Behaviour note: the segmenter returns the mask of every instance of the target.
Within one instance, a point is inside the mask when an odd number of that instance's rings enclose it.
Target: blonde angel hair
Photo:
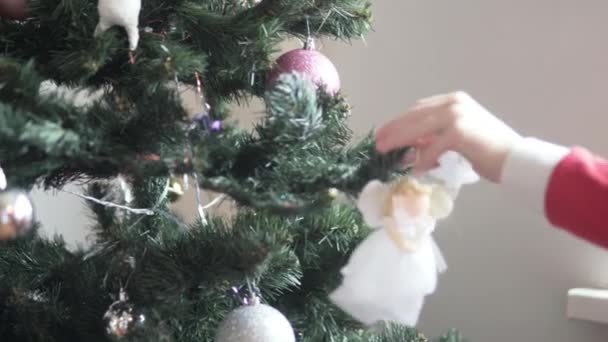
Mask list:
[[[391,217],[392,211],[392,196],[429,196],[430,205],[429,214],[436,219],[443,219],[451,214],[453,207],[453,199],[445,189],[445,188],[439,185],[432,185],[424,184],[412,178],[407,177],[399,180],[391,186],[389,194],[385,200],[385,214]]]

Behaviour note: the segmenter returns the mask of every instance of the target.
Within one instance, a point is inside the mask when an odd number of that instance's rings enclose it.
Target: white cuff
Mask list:
[[[524,207],[530,208],[541,215],[545,216],[545,196],[549,180],[555,167],[569,152],[568,148],[546,142],[533,138],[527,138],[522,140],[513,147],[503,166],[501,184],[505,192],[510,199],[519,203]]]

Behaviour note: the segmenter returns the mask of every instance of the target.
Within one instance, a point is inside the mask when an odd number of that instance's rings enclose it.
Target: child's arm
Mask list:
[[[482,177],[500,184],[513,194],[515,200],[544,214],[553,225],[563,228],[581,237],[608,248],[608,162],[580,148],[568,149],[533,139],[524,139],[507,125],[493,115],[468,95],[461,93],[441,95],[421,100],[403,116],[390,122],[379,129],[376,134],[376,146],[381,153],[405,146],[414,146],[420,151],[420,158],[414,169],[421,172],[434,168],[439,156],[449,150],[462,154]]]
[[[521,141],[513,147],[505,163],[502,176],[502,185],[521,203],[525,203],[539,213],[543,213],[552,225],[565,229],[578,236],[608,248],[608,162],[581,148],[569,149],[530,138]]]

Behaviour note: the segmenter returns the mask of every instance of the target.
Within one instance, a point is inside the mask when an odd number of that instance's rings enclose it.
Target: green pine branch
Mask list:
[[[304,37],[307,32],[307,19],[313,35],[334,37],[345,40],[359,37],[370,29],[371,14],[367,0],[297,1],[265,0],[256,6],[243,5],[247,2],[238,0],[226,1],[148,1],[144,2],[140,18],[141,29],[148,27],[153,31],[141,33],[141,44],[137,54],[137,64],[133,67],[128,64],[126,38],[121,29],[112,29],[96,40],[91,37],[98,19],[96,4],[87,0],[51,1],[30,0],[31,18],[24,22],[13,22],[0,19],[0,27],[3,33],[0,41],[6,56],[24,62],[35,56],[43,76],[59,83],[103,86],[109,83],[136,97],[142,88],[132,86],[139,84],[150,90],[174,79],[176,72],[183,83],[194,84],[194,71],[201,71],[209,97],[216,98],[235,99],[251,94],[262,95],[266,76],[272,65],[271,55],[281,41],[290,36]],[[253,87],[250,81],[252,72],[257,76]]]
[[[1,294],[0,313],[3,321],[1,334],[12,341],[43,340],[42,336],[51,336],[57,341],[104,340],[104,326],[100,319],[121,288],[126,287],[131,303],[147,317],[146,325],[129,337],[131,341],[157,340],[178,341],[212,341],[217,327],[224,316],[239,304],[231,292],[231,288],[245,285],[248,280],[256,284],[265,300],[286,313],[303,341],[330,341],[349,336],[349,341],[423,341],[415,330],[403,328],[377,333],[366,331],[329,302],[326,295],[339,281],[338,267],[347,259],[353,246],[366,236],[368,230],[362,225],[358,211],[334,206],[319,215],[285,218],[262,211],[241,211],[231,222],[222,217],[211,220],[208,226],[194,226],[186,230],[177,226],[174,221],[161,214],[153,221],[145,222],[138,217],[128,215],[116,223],[112,237],[105,236],[102,243],[92,250],[71,252],[60,240],[48,240],[34,236],[4,244],[0,250],[0,289],[11,289]],[[107,231],[107,227],[99,227],[101,231]]]
[[[222,318],[239,304],[231,290],[253,281],[266,301],[287,315],[301,341],[379,341],[420,342],[427,340],[413,328],[393,326],[370,332],[331,304],[326,295],[340,283],[340,271],[352,251],[369,233],[356,210],[335,205],[334,188],[354,197],[372,178],[387,181],[402,172],[399,166],[405,150],[382,156],[376,153],[371,135],[355,143],[347,122],[351,110],[343,95],[330,96],[300,75],[285,75],[269,90],[266,79],[279,43],[289,37],[328,37],[348,41],[370,31],[371,9],[367,0],[262,0],[258,5],[242,0],[144,0],[140,23],[142,31],[134,65],[129,63],[126,36],[121,28],[113,28],[97,38],[92,37],[98,18],[95,2],[84,0],[30,0],[31,18],[20,22],[0,19],[2,53],[0,57],[0,162],[12,185],[29,188],[37,184],[59,188],[72,181],[91,182],[86,192],[93,197],[127,205],[109,181],[121,174],[135,194],[132,207],[153,209],[154,216],[139,215],[89,202],[97,241],[89,250],[70,250],[60,238],[48,239],[38,236],[35,230],[17,240],[0,244],[0,339],[14,342],[36,341],[108,341],[102,316],[124,287],[136,312],[146,315],[146,323],[129,334],[128,341],[212,342]],[[195,172],[202,188],[227,194],[239,204],[233,217],[211,217],[208,225],[187,225],[170,210],[165,188],[170,175]],[[195,86],[195,73],[200,73],[206,100],[213,106],[209,118],[223,120],[222,132],[212,132],[191,125],[174,82]],[[250,132],[236,129],[226,108],[232,102],[247,101],[252,96],[264,97],[267,112]],[[89,99],[83,104],[75,100],[79,94]]]
[[[42,83],[31,62],[22,68],[10,60],[0,60],[0,68],[8,71],[0,78],[5,84],[0,89],[0,107],[0,159],[12,184],[29,187],[41,180],[48,186],[61,186],[69,181],[106,178],[122,174],[138,177],[168,177],[171,172],[198,172],[204,189],[225,193],[244,205],[290,213],[324,207],[332,200],[328,190],[334,188],[355,196],[368,180],[375,178],[387,180],[399,162],[403,151],[383,156],[376,154],[370,137],[351,148],[348,144],[353,135],[346,123],[351,110],[341,96],[331,97],[318,90],[306,79],[297,75],[284,75],[266,95],[267,115],[252,132],[240,131],[226,124],[223,133],[212,133],[199,128],[193,131],[174,89],[170,86],[159,89],[153,94],[139,98],[125,108],[120,99],[109,102],[98,100],[82,108],[55,91],[40,93]],[[161,160],[145,160],[146,155],[162,156]],[[14,96],[23,99],[17,104],[9,104]]]

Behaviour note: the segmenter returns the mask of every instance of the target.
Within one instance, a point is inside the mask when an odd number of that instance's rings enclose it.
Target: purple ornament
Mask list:
[[[192,119],[191,129],[196,128],[201,128],[206,131],[210,131],[214,133],[219,133],[222,129],[222,122],[219,120],[211,120],[210,115],[211,108],[209,104],[205,104],[203,112],[196,113]]]
[[[201,128],[206,131],[210,131],[214,133],[219,133],[222,129],[222,121],[218,120],[214,120],[212,121],[210,117],[208,112],[202,112],[195,115],[192,120],[192,129],[197,127]]]
[[[222,129],[222,122],[219,120],[214,120],[211,125],[211,131],[215,133],[219,133]]]
[[[207,130],[210,126],[210,120],[208,111],[204,111],[199,113],[195,114],[192,120],[193,124],[194,124]]]
[[[340,90],[341,84],[338,72],[333,63],[324,55],[318,51],[311,48],[303,48],[290,51],[282,55],[277,59],[275,68],[271,72],[268,81],[270,87],[280,75],[286,73],[298,73],[307,77],[317,85],[324,88],[329,94],[334,95]]]

